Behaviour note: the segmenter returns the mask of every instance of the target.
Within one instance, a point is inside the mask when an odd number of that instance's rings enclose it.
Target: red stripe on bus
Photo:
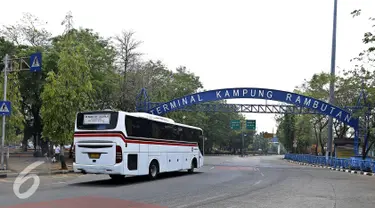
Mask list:
[[[103,133],[105,134],[101,133],[76,133],[75,132],[74,137],[119,137],[125,142],[127,142],[125,137],[122,134],[118,133]]]
[[[181,143],[165,142],[151,141],[133,140],[126,139],[122,134],[118,133],[103,133],[105,134],[99,133],[76,133],[75,132],[74,137],[120,137],[125,143],[144,144],[166,145],[179,146],[190,146],[195,147],[198,145],[196,144]]]

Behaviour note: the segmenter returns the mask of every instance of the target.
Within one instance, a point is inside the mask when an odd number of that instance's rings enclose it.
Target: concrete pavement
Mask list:
[[[1,208],[11,205],[19,204],[19,206],[8,206],[28,208],[35,207],[41,208],[48,207],[88,207],[95,208],[104,205],[110,207],[120,204],[124,207],[143,207],[147,208],[162,207],[188,208],[193,207],[213,208],[274,207],[282,208],[287,207],[338,207],[342,208],[363,207],[375,207],[375,178],[361,175],[353,175],[342,172],[308,166],[303,166],[284,161],[281,156],[261,156],[240,158],[236,156],[220,156],[216,157],[205,157],[206,166],[197,173],[191,174],[184,173],[169,174],[154,181],[149,181],[143,177],[128,178],[119,184],[109,180],[109,176],[83,175],[73,174],[59,177],[55,176],[40,176],[41,184],[37,192],[30,199],[20,200],[13,193],[13,185],[11,180],[7,182],[0,182],[0,198]],[[33,183],[31,179],[25,187],[21,188],[21,193]],[[56,204],[53,200],[64,199]]]
[[[66,161],[68,168],[67,170],[61,170],[61,165],[59,162],[53,163],[48,162],[46,158],[42,157],[10,157],[9,162],[9,166],[7,171],[0,171],[0,175],[4,176],[0,178],[14,177],[18,177],[17,176],[30,165],[36,162],[38,162],[42,163],[42,164],[33,169],[31,173],[42,175],[58,174],[65,173],[71,173],[73,172],[72,167],[72,159],[66,158]]]

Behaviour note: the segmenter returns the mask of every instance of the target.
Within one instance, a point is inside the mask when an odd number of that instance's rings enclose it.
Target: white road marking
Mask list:
[[[0,182],[4,182],[7,183],[12,182],[6,179],[0,179]]]
[[[264,178],[264,175],[261,171],[261,174]]]
[[[192,203],[187,204],[176,207],[178,208],[182,208],[191,206],[197,204],[201,203],[214,199],[222,197],[227,195],[229,194],[223,194],[219,195],[211,197],[206,198],[202,200],[198,200]]]
[[[257,185],[261,183],[263,181],[261,180],[257,181],[254,185]]]
[[[59,181],[61,182],[50,183],[53,184],[65,184],[67,182],[65,182]]]
[[[216,167],[211,167],[210,170],[214,169]]]

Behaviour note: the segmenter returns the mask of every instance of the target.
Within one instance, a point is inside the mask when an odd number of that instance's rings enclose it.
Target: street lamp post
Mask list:
[[[330,84],[329,99],[329,103],[332,104],[334,103],[334,84],[335,70],[336,50],[336,39],[337,19],[337,6],[338,0],[334,0],[333,24],[332,42],[331,61],[331,69],[330,73],[331,75]],[[333,119],[330,115],[329,117],[328,124],[328,138],[327,145],[326,158],[328,161],[328,159],[331,155],[332,148],[333,134]]]

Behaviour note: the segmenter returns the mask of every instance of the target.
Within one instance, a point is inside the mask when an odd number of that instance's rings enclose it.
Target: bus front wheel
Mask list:
[[[155,179],[157,176],[159,172],[159,166],[158,164],[155,160],[151,162],[149,169],[149,178],[151,179]]]
[[[194,158],[191,163],[191,166],[189,170],[188,168],[188,172],[190,173],[193,173],[195,168],[197,168],[197,162],[196,158]]]

